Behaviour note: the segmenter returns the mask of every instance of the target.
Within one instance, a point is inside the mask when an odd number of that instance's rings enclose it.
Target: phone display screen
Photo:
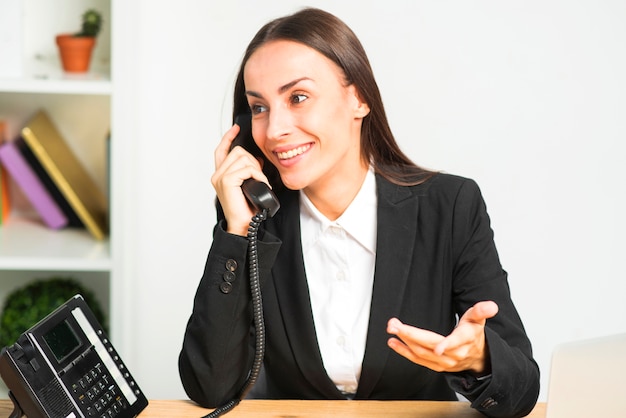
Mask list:
[[[43,337],[56,359],[60,362],[82,345],[68,321],[62,321],[49,331]]]

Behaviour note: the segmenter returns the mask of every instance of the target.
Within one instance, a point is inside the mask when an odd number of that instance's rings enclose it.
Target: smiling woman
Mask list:
[[[342,70],[330,60],[312,48],[297,42],[277,40],[263,45],[251,55],[244,68],[244,77],[249,105],[253,115],[253,137],[269,162],[277,168],[283,184],[291,190],[303,190],[321,212],[333,221],[343,213],[360,188],[369,166],[368,159],[361,158],[360,135],[362,120],[369,112],[369,106],[360,99],[354,84],[347,84]],[[283,64],[279,67],[274,66],[277,61]],[[334,182],[338,178],[343,180],[338,183]]]
[[[259,31],[248,46],[235,85],[233,114],[252,113],[252,134],[263,155],[258,159],[241,147],[230,147],[240,128],[236,125],[226,132],[216,150],[212,182],[218,198],[218,224],[186,331],[179,361],[181,379],[190,398],[212,408],[240,395],[252,363],[254,332],[249,285],[242,266],[258,262],[263,293],[265,324],[265,384],[256,390],[255,397],[297,399],[404,399],[455,400],[457,391],[472,401],[472,406],[488,416],[522,417],[533,409],[539,392],[539,374],[528,338],[510,296],[506,273],[499,262],[487,211],[478,186],[470,179],[424,170],[407,158],[394,140],[367,56],[353,32],[337,17],[317,9],[308,9],[270,22]],[[258,229],[256,252],[248,254],[246,236],[253,213],[240,188],[248,177],[271,184],[281,204],[281,209]],[[219,290],[226,273],[231,284],[227,293]]]

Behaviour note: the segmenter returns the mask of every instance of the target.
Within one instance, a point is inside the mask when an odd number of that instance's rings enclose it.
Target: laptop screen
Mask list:
[[[604,337],[566,343],[557,346],[553,353],[549,381],[546,418],[579,418],[600,417],[604,418],[619,417],[626,417],[626,386],[623,382],[626,378],[626,333]]]

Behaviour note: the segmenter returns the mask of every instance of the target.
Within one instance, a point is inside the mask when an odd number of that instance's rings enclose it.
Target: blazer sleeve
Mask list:
[[[223,220],[215,226],[212,245],[206,263],[204,272],[195,295],[193,309],[185,331],[182,348],[179,357],[179,372],[183,386],[189,398],[204,407],[216,408],[238,396],[246,380],[252,364],[254,352],[254,340],[247,257],[248,243],[247,238],[226,233]],[[262,282],[268,278],[280,245],[280,241],[268,233],[260,234],[257,242],[260,278]]]
[[[466,180],[459,189],[455,202],[452,237],[452,251],[454,263],[453,282],[455,308],[460,316],[477,302],[484,300],[494,300],[500,309],[495,317],[486,321],[485,333],[491,366],[491,375],[481,379],[477,379],[469,373],[452,373],[447,375],[448,382],[453,389],[470,400],[474,408],[490,417],[520,417],[529,414],[536,403],[539,392],[539,369],[533,358],[531,345],[510,295],[506,272],[502,269],[496,249],[486,207],[478,186],[472,180]]]

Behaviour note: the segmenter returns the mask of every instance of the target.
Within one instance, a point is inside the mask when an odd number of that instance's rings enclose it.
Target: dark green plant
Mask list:
[[[4,306],[0,315],[0,348],[14,343],[20,335],[76,294],[81,294],[92,311],[102,326],[106,330],[106,319],[100,305],[91,292],[78,282],[70,278],[54,277],[49,279],[40,279],[14,291],[7,296]]]
[[[100,12],[94,9],[88,9],[82,16],[82,26],[81,31],[75,34],[74,36],[81,37],[96,37],[101,30],[102,22],[102,18]]]

